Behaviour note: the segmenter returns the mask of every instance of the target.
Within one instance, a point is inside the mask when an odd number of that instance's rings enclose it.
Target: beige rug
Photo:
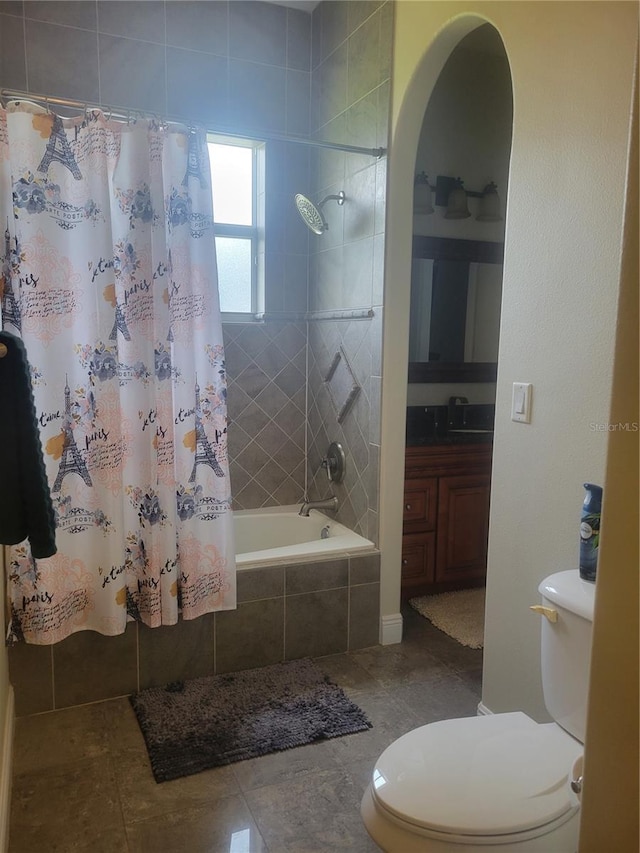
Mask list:
[[[465,646],[476,649],[483,648],[485,596],[485,588],[474,588],[428,596],[424,596],[410,599],[409,604],[436,627]]]

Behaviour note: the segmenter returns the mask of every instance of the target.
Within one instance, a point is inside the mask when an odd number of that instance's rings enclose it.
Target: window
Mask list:
[[[257,189],[257,147],[254,141],[208,134],[208,147],[211,170],[220,302],[221,311],[227,314],[255,314],[257,310],[257,267],[258,235],[256,209]]]

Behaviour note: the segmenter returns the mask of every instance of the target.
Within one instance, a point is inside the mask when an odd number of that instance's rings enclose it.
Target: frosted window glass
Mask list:
[[[252,226],[253,222],[253,152],[251,148],[228,145],[209,142],[208,146],[212,179],[212,187],[215,223]]]
[[[250,239],[216,236],[217,265],[218,269],[220,308],[222,312],[252,312],[252,256]]]

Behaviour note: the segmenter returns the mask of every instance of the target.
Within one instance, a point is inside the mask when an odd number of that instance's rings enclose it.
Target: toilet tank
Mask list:
[[[557,612],[557,622],[543,617],[541,631],[541,653],[542,683],[546,708],[559,725],[582,743],[585,738],[592,631],[595,591],[595,584],[581,579],[576,569],[553,574],[543,580],[538,588],[543,600],[543,605]]]

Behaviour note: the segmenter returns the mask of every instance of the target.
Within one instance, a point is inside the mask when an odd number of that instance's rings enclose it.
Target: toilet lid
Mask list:
[[[578,802],[568,783],[573,762],[583,751],[583,746],[555,724],[538,724],[521,712],[435,722],[414,730],[395,741],[378,759],[373,773],[372,792],[379,805],[401,820],[437,832],[465,835],[500,835],[527,831],[555,821],[578,808]]]

